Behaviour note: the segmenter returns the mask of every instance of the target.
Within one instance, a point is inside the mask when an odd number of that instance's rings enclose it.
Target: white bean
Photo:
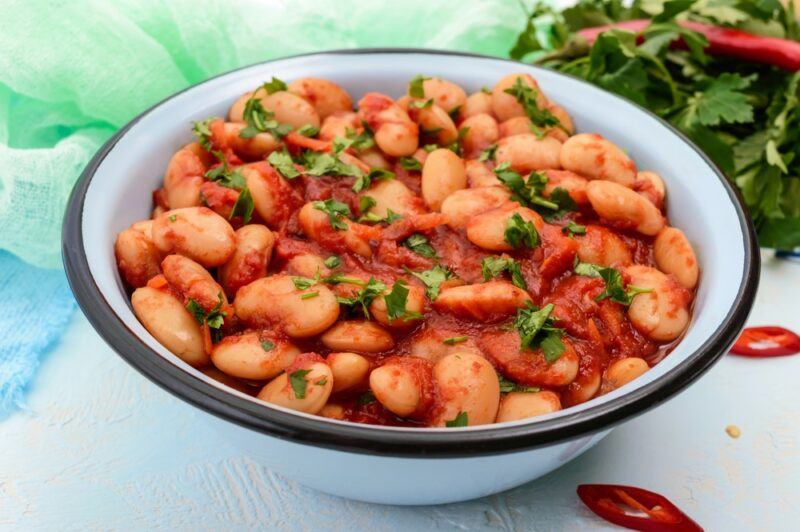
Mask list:
[[[363,321],[343,321],[335,324],[320,337],[322,343],[331,350],[361,353],[375,353],[391,349],[394,345],[394,341],[391,335],[384,329],[373,322]]]
[[[229,222],[213,211],[205,207],[188,207],[167,211],[154,220],[152,228],[152,239],[155,246],[164,254],[177,253],[188,257],[206,267],[216,267],[228,261],[235,251],[236,240],[234,231]]]
[[[682,231],[673,227],[666,227],[659,233],[654,242],[654,258],[659,269],[664,273],[673,275],[681,285],[690,290],[694,289],[698,281],[699,271],[698,263],[692,246]]]
[[[460,157],[450,150],[444,148],[435,150],[429,154],[423,167],[421,180],[422,196],[429,208],[434,211],[438,211],[444,199],[457,190],[465,188],[467,183],[464,164]]]
[[[577,134],[565,141],[560,153],[560,164],[563,168],[577,173],[587,178],[611,181],[631,188],[636,178],[636,167],[633,161],[616,145],[599,135],[595,134]]]
[[[656,235],[665,226],[665,220],[661,213],[652,203],[629,188],[611,181],[599,180],[593,180],[587,186],[587,196],[593,208],[602,219],[637,231],[643,234],[651,236]]]
[[[300,351],[297,347],[288,342],[263,333],[255,332],[246,332],[239,335],[232,335],[224,337],[219,343],[215,344],[211,354],[211,360],[216,367],[229,375],[243,379],[262,380],[272,379],[293,363]]]

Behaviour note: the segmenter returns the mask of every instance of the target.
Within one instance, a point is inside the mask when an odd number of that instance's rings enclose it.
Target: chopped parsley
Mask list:
[[[261,340],[260,343],[261,346],[264,351],[268,352],[274,349],[275,345],[272,341],[268,340]]]
[[[420,272],[416,272],[406,269],[406,271],[421,280],[426,285],[426,295],[432,302],[438,297],[442,283],[455,277],[454,274],[447,269],[438,264],[431,269]]]
[[[244,224],[248,224],[252,217],[254,210],[254,202],[248,187],[245,186],[240,192],[228,218],[231,219],[239,215],[242,219]]]
[[[407,301],[409,289],[404,280],[400,279],[395,282],[391,292],[384,297],[387,309],[388,318],[390,323],[398,318],[407,321],[421,317],[421,313],[407,310]]]
[[[519,263],[512,258],[508,257],[504,257],[488,256],[483,259],[481,265],[481,269],[484,280],[488,281],[496,277],[507,270],[511,276],[512,283],[522,289],[527,290],[527,285],[522,275]]]
[[[369,210],[377,204],[376,200],[370,196],[364,195],[359,198],[359,210],[362,214],[366,214]]]
[[[464,427],[468,426],[468,416],[467,412],[462,411],[452,420],[446,421],[445,425],[450,428],[455,427]]]
[[[462,144],[463,138],[468,134],[470,127],[463,127],[458,130],[457,138],[454,142],[446,147],[452,151],[460,157],[463,155],[462,151]]]
[[[433,105],[433,99],[424,100],[420,99],[416,99],[418,100],[413,100],[409,102],[409,106],[419,109],[422,109],[430,107]]]
[[[269,154],[267,161],[285,178],[291,180],[300,176],[301,174],[296,168],[290,154],[284,150],[282,151],[275,151]]]
[[[621,273],[617,270],[613,268],[603,268],[598,271],[600,276],[605,282],[605,289],[595,298],[596,302],[608,298],[625,306],[629,306],[632,302],[634,297],[639,294],[653,292],[652,288],[643,288],[630,285],[623,287],[623,281]]]
[[[467,341],[469,337],[465,336],[458,336],[454,337],[445,338],[442,342],[446,345],[450,345],[450,346]]]
[[[357,404],[362,406],[376,402],[376,397],[371,391],[367,391],[361,395],[358,399]]]
[[[297,131],[298,134],[308,137],[316,137],[319,133],[319,128],[314,126],[310,124],[305,125],[300,127]]]
[[[363,173],[359,168],[354,165],[347,164],[341,161],[338,156],[331,153],[318,152],[312,151],[305,151],[302,156],[302,163],[308,175],[318,177],[323,175],[353,177],[360,177]]]
[[[332,269],[341,266],[342,262],[339,256],[333,255],[324,260],[323,264],[328,268]]]
[[[292,277],[293,285],[299,290],[305,290],[318,283],[319,279],[314,279],[303,277]]]
[[[168,218],[168,219],[170,222],[174,222],[177,221],[177,215],[170,215]]]
[[[357,280],[360,282],[355,284],[362,284],[363,288],[353,298],[347,298],[341,297],[337,298],[340,303],[350,307],[354,307],[360,305],[364,315],[368,320],[371,316],[368,307],[375,298],[383,294],[387,289],[386,285],[372,276],[367,283],[363,285],[363,281]],[[347,281],[339,281],[342,282],[349,282]]]
[[[359,219],[360,222],[382,222],[390,224],[404,217],[400,214],[395,212],[388,208],[386,217],[381,217],[373,213],[369,213],[362,215]]]
[[[289,376],[289,381],[295,396],[298,399],[303,399],[306,397],[307,385],[306,375],[312,370],[308,369],[302,369],[292,372]]]
[[[318,210],[325,212],[328,216],[331,227],[337,231],[349,229],[346,223],[342,219],[350,216],[350,209],[346,204],[332,199],[328,199],[323,201],[316,201],[313,203],[313,207]]]
[[[520,336],[520,346],[521,350],[540,348],[548,364],[551,364],[560,358],[564,351],[565,347],[561,338],[564,333],[563,329],[554,326],[556,319],[550,315],[554,308],[554,304],[548,304],[540,309],[529,303],[527,308],[521,308],[517,310],[517,315],[513,323]]]
[[[219,330],[223,325],[226,312],[221,310],[224,300],[221,291],[218,295],[218,302],[210,311],[206,312],[200,304],[194,298],[189,298],[186,308],[195,319],[200,326],[207,324],[212,331],[212,340],[220,334]]]
[[[277,138],[281,138],[292,131],[293,127],[288,124],[280,124],[274,117],[274,113],[264,109],[260,99],[256,98],[251,98],[247,100],[243,113],[243,118],[248,125],[239,132],[240,138],[251,138],[259,133],[266,132],[271,134]]]
[[[497,144],[492,144],[481,152],[478,158],[478,160],[482,162],[489,161],[495,161],[495,155],[497,148]]]
[[[538,91],[524,83],[521,77],[517,77],[513,86],[503,91],[515,97],[523,108],[526,114],[536,128],[542,128],[546,129],[556,127],[560,128],[569,134],[558,118],[547,109],[540,108],[537,103]]]
[[[515,249],[517,249],[523,246],[530,248],[534,248],[538,246],[540,242],[539,234],[534,225],[531,221],[525,221],[519,213],[514,213],[507,221],[506,229],[504,235],[504,240]]]
[[[388,170],[377,168],[372,168],[368,174],[362,174],[358,176],[352,188],[353,191],[357,193],[368,188],[374,180],[383,180],[395,178],[395,173]]]
[[[409,84],[408,95],[414,98],[423,99],[425,98],[424,85],[424,81],[432,78],[428,77],[425,77],[419,73],[413,78]]]
[[[566,225],[562,227],[562,233],[567,234],[571,237],[578,235],[586,235],[586,226],[582,225],[570,220]]]
[[[422,256],[426,258],[436,258],[436,251],[425,236],[419,233],[414,233],[402,242],[402,245]]]
[[[318,290],[313,292],[303,293],[300,297],[301,300],[305,300],[317,297],[319,294]]]
[[[366,123],[362,121],[364,129],[362,133],[358,134],[354,131],[348,128],[345,129],[345,137],[350,140],[350,147],[357,151],[362,151],[373,147],[375,143],[372,132]]]
[[[412,157],[401,157],[398,161],[401,167],[406,170],[414,171],[418,171],[422,170],[422,164],[416,158]]]
[[[211,138],[212,134],[210,130],[210,123],[217,119],[215,116],[201,121],[193,121],[193,126],[192,131],[201,147],[208,152],[212,151]]]
[[[541,195],[548,180],[546,176],[536,172],[532,172],[528,177],[527,181],[518,173],[510,168],[510,164],[506,162],[497,166],[494,171],[499,181],[505,185],[511,193],[511,199],[519,203],[524,206],[532,208],[540,212],[551,213],[559,210],[560,204],[545,198]]]
[[[283,81],[273,76],[270,82],[265,82],[262,86],[268,94],[273,94],[277,92],[289,90],[287,84]]]
[[[540,391],[540,388],[536,387],[523,386],[509,380],[502,376],[498,374],[499,385],[501,393],[522,392],[520,393],[535,393]]]
[[[244,176],[237,170],[231,170],[227,161],[223,153],[218,151],[211,152],[218,160],[220,164],[214,168],[207,171],[204,175],[207,179],[227,188],[241,190],[246,187],[246,181]]]

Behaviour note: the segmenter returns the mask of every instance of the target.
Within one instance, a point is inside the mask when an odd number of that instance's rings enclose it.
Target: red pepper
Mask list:
[[[679,21],[680,25],[704,35],[708,41],[708,45],[705,51],[711,55],[726,56],[775,66],[792,71],[800,70],[800,42],[778,38],[760,36],[734,29],[687,21]],[[584,37],[592,44],[599,34],[611,28],[626,29],[635,33],[641,33],[650,25],[650,21],[646,19],[637,19],[609,25],[582,29],[576,32]],[[685,46],[679,39],[672,45]]]
[[[766,357],[792,355],[800,352],[800,336],[791,331],[781,327],[773,326],[763,326],[759,327],[751,327],[744,330],[731,349],[731,353],[738,355],[752,357]]]
[[[587,484],[578,486],[577,493],[581,499],[594,513],[613,524],[635,530],[650,532],[703,532],[702,528],[667,499],[659,494],[639,488],[627,486],[600,484]]]

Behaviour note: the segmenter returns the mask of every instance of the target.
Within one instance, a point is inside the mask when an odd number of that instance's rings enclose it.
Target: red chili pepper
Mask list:
[[[800,352],[800,336],[793,332],[784,328],[775,326],[747,327],[735,343],[730,352],[737,355],[752,357],[766,357],[792,355]]]
[[[667,499],[659,494],[639,488],[627,486],[600,484],[587,484],[578,486],[577,493],[581,499],[594,513],[613,524],[635,530],[650,532],[703,532],[702,528]]]
[[[760,36],[734,29],[687,21],[679,21],[680,25],[704,35],[709,43],[705,51],[711,55],[726,56],[775,66],[792,71],[800,70],[800,42],[778,38]],[[590,44],[594,42],[599,34],[611,28],[626,29],[635,33],[641,33],[650,25],[650,21],[646,19],[637,19],[610,25],[581,29],[577,32],[588,40]],[[673,45],[685,47],[682,41],[678,40]]]

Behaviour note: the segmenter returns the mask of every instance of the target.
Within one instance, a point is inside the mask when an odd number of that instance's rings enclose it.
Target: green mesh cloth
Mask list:
[[[172,93],[221,72],[271,58],[318,50],[378,46],[402,46],[456,49],[505,56],[525,20],[519,3],[509,0],[485,0],[469,2],[446,0],[293,0],[289,1],[199,0],[94,0],[0,0],[0,187],[0,247],[39,267],[60,266],[59,241],[61,217],[68,195],[78,174],[106,138],[137,114]]]

